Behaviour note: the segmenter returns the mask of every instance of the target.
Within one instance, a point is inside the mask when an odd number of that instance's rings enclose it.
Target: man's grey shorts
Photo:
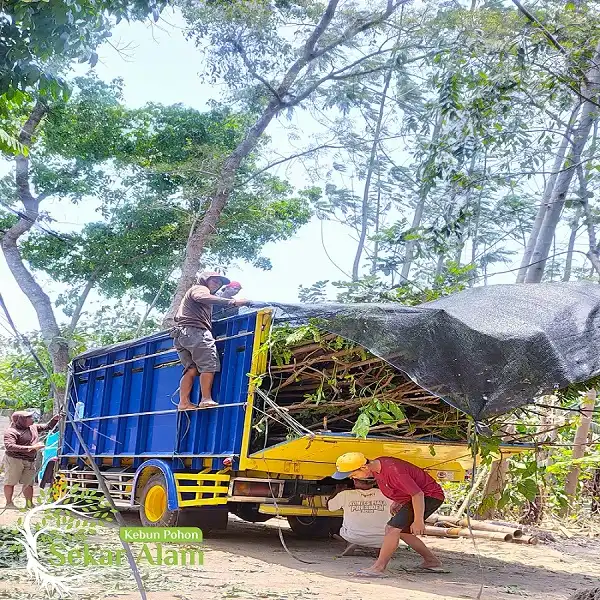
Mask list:
[[[179,328],[174,334],[174,344],[185,371],[195,366],[200,373],[215,373],[220,371],[220,362],[215,341],[210,331],[205,329],[187,326]]]

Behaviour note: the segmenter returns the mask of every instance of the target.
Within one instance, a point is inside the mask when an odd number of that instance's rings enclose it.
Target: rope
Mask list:
[[[71,417],[67,410],[64,415],[67,421],[71,426],[78,439],[79,443],[82,447],[98,480],[98,484],[106,499],[111,507],[117,522],[121,527],[125,527],[126,523],[117,508],[111,496],[105,480],[88,447],[83,438],[82,434],[76,426],[76,422]],[[141,600],[147,600],[146,591],[133,554],[130,545],[124,540],[120,540],[126,554],[131,572],[136,583]],[[66,394],[69,394],[69,385],[73,378],[73,374],[72,367],[69,365]]]
[[[472,449],[472,457],[473,461],[472,465],[471,488],[467,497],[466,510],[466,517],[471,540],[477,557],[481,579],[480,584],[480,588],[476,600],[481,600],[485,584],[485,577],[481,554],[476,542],[471,522],[471,502],[474,495],[474,490],[477,466],[477,450],[479,446],[478,441],[478,434],[475,428]]]
[[[309,435],[314,438],[315,433],[301,425],[297,420],[292,417],[283,409],[272,400],[264,391],[258,388],[255,391],[264,401],[267,404],[283,419],[294,432],[300,435]]]
[[[267,363],[267,371],[269,375],[270,386],[267,394],[259,388],[255,388],[255,392],[262,398],[264,402],[274,407],[277,412],[282,412],[282,416],[290,426],[297,428],[302,427],[296,420],[284,411],[274,402],[267,396],[272,392],[273,386],[273,380],[271,368],[271,362],[270,357]],[[305,560],[297,556],[289,550],[285,541],[282,526],[277,522],[279,540],[284,550],[290,557],[299,562],[305,564],[317,564],[317,563]],[[281,518],[279,510],[279,506],[269,478],[269,488],[272,500],[275,507],[277,519]],[[274,418],[263,411],[262,412],[268,417],[265,421],[265,428],[263,452],[266,450],[268,441],[268,431],[269,417]],[[270,327],[268,337],[267,344],[270,349],[272,337],[272,327]]]

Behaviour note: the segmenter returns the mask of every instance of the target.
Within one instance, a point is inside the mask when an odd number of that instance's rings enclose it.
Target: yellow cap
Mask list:
[[[342,479],[348,477],[353,472],[359,469],[367,464],[367,460],[363,453],[357,452],[351,452],[341,455],[336,462],[336,473],[334,473],[332,477],[336,479]]]

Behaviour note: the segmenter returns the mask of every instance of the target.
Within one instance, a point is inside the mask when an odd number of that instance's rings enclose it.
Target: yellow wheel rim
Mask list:
[[[144,507],[145,514],[149,521],[154,522],[160,521],[167,509],[167,495],[165,489],[160,485],[154,485],[148,492],[145,498]]]

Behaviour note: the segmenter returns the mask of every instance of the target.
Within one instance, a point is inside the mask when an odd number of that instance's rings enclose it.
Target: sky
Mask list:
[[[125,102],[133,108],[149,102],[168,104],[180,103],[201,110],[206,109],[209,99],[219,99],[223,94],[224,88],[203,83],[200,76],[201,56],[193,42],[185,39],[183,18],[171,9],[167,9],[157,25],[146,23],[122,23],[115,30],[109,45],[104,45],[99,51],[100,59],[94,71],[101,79],[108,80],[119,77],[123,79]],[[243,263],[228,270],[227,275],[243,284],[242,296],[251,300],[290,302],[298,301],[299,285],[309,286],[317,281],[346,279],[352,265],[356,244],[348,229],[338,224],[314,218],[290,240],[264,246],[263,255],[271,259],[273,268],[266,272]],[[273,160],[310,146],[311,136],[319,130],[303,111],[297,111],[290,122],[287,117],[271,126],[267,132],[277,153],[266,160]],[[30,331],[37,328],[37,319],[33,308],[18,287],[0,254],[0,288],[12,316],[20,331]],[[81,228],[85,223],[99,218],[93,207],[48,200],[42,206],[56,221],[51,225],[55,230],[67,232]],[[298,161],[288,165],[283,165],[270,172],[287,179],[298,189],[314,184],[325,185],[324,181],[311,181],[308,173]],[[63,289],[43,276],[35,274],[48,294],[54,299]],[[303,138],[291,145],[286,133],[290,125],[295,126]],[[514,272],[492,278],[491,283],[512,283],[515,279]],[[92,295],[87,309],[91,311],[104,302],[99,296]],[[498,265],[493,271],[504,271],[518,266],[519,255],[514,263],[505,267]],[[88,67],[79,65],[77,74],[83,74]],[[0,173],[8,168],[0,164]],[[61,312],[57,309],[57,315],[64,320]],[[535,187],[540,192],[539,182]]]

